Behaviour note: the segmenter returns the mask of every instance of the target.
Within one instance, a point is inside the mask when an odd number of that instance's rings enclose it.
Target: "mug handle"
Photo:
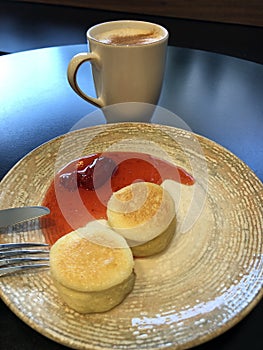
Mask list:
[[[97,60],[99,59],[97,55],[93,53],[79,53],[72,58],[69,63],[67,71],[67,75],[69,83],[73,90],[81,97],[85,100],[91,103],[97,107],[104,107],[104,105],[103,101],[99,98],[92,97],[84,93],[77,83],[77,74],[78,70],[83,63],[88,61]]]

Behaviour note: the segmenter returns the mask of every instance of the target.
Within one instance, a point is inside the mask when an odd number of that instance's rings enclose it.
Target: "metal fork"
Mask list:
[[[5,275],[30,269],[37,268],[49,267],[49,245],[45,243],[27,242],[29,243],[12,243],[0,244],[0,277]]]

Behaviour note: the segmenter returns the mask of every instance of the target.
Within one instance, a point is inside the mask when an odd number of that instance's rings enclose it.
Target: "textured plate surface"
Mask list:
[[[196,177],[196,186],[181,189],[181,200],[178,210],[178,228],[173,241],[165,253],[146,259],[137,259],[135,266],[137,277],[134,290],[123,303],[111,311],[103,314],[81,315],[67,308],[59,298],[47,270],[31,272],[0,278],[1,297],[14,313],[35,330],[52,339],[67,346],[78,349],[185,349],[211,339],[230,328],[245,316],[263,296],[263,246],[262,239],[263,217],[263,187],[261,182],[243,162],[222,147],[202,137],[174,128],[144,124],[120,123],[79,130],[46,143],[26,156],[10,171],[0,184],[0,208],[40,204],[55,172],[69,161],[82,155],[109,150],[131,150],[148,153],[164,158],[184,168]],[[45,241],[38,221],[34,220],[0,232],[0,242]]]

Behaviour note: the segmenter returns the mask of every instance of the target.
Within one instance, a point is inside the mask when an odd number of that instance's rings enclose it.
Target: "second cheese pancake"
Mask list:
[[[170,194],[162,187],[156,184],[148,182],[138,182],[125,187],[113,194],[110,199],[107,206],[107,211],[108,221],[111,227],[125,238],[126,238],[135,256],[148,256],[159,252],[165,248],[174,234],[176,222],[175,213],[175,206],[174,201]]]

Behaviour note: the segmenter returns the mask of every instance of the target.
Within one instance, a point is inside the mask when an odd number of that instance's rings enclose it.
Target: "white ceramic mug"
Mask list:
[[[80,96],[87,101],[98,107],[104,107],[126,102],[140,102],[155,105],[158,103],[162,85],[165,66],[166,50],[168,39],[168,31],[163,27],[157,24],[142,21],[126,20],[106,22],[94,26],[87,31],[87,39],[89,47],[89,52],[79,53],[72,58],[69,64],[67,73],[69,82],[74,91]],[[97,97],[93,97],[86,94],[79,86],[77,80],[77,73],[80,66],[87,61],[91,62],[95,89]]]

